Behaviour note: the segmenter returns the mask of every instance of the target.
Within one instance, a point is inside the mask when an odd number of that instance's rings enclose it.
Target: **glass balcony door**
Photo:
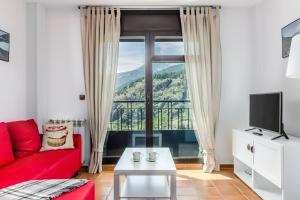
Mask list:
[[[185,70],[184,57],[184,50],[182,37],[177,35],[173,35],[169,33],[152,33],[151,36],[152,45],[153,45],[151,58],[152,66],[152,74],[153,116],[152,120],[153,126],[153,137],[160,138],[160,147],[169,147],[174,159],[186,159],[197,158],[199,154],[199,147],[192,124],[192,110],[188,90]]]
[[[119,158],[126,147],[169,147],[174,158],[197,158],[199,151],[198,145],[192,125],[192,112],[186,82],[182,37],[173,33],[145,32],[143,33],[132,33],[121,37],[119,52],[119,59],[118,72],[113,105],[109,127],[109,131],[106,139],[104,151],[104,158]]]
[[[104,160],[110,160],[107,162],[115,162],[122,154],[126,147],[146,147],[146,97],[145,84],[146,66],[145,62],[146,52],[146,47],[145,36],[134,36],[122,37],[119,44],[119,59],[118,64],[116,85],[114,95],[112,109],[108,131],[104,147]]]

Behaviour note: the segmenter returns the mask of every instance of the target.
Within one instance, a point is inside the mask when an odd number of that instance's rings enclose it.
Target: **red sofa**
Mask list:
[[[16,158],[15,154],[15,159],[7,164],[0,166],[0,189],[8,186],[29,180],[54,179],[65,179],[70,178],[75,175],[81,166],[81,136],[78,134],[74,134],[73,137],[75,149],[56,150],[39,152],[39,151],[21,158]],[[64,194],[56,199],[59,200],[94,200],[95,188],[94,184],[92,182],[88,182],[87,184],[69,193]],[[4,140],[0,141],[0,147],[1,145],[5,146],[7,144],[1,144]],[[15,142],[12,138],[12,143]],[[0,132],[1,135],[1,129]]]

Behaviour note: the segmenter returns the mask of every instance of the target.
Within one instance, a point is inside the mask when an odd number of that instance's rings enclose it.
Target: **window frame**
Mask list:
[[[182,37],[182,34],[181,34],[177,32],[151,32],[150,35],[151,54],[151,62],[154,63],[171,63],[184,63],[185,61],[184,55],[156,55],[155,52],[155,38],[156,36],[173,37]]]

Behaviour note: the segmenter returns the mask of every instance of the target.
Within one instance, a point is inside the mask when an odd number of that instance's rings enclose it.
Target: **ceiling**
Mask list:
[[[27,0],[27,2],[36,2],[44,4],[46,6],[66,6],[89,5],[109,5],[127,7],[141,7],[145,6],[150,7],[157,7],[168,6],[173,7],[185,5],[220,5],[223,7],[252,7],[265,0]]]

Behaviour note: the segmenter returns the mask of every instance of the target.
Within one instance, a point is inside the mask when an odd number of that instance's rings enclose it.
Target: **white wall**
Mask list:
[[[253,22],[251,9],[231,9],[223,8],[221,11],[221,29],[222,61],[222,89],[220,113],[219,125],[218,127],[216,141],[216,152],[218,160],[222,164],[229,164],[233,162],[231,144],[231,130],[234,128],[239,128],[243,129],[248,126],[249,100],[251,73],[251,69],[253,66],[253,42],[254,38],[252,34],[252,30]]]
[[[26,9],[26,14],[27,12],[26,19],[26,61],[27,71],[26,69],[27,78],[26,87],[27,87],[26,91],[27,101],[27,112],[32,118],[36,118],[37,114],[37,51],[36,46],[37,48],[37,25],[36,21],[37,17],[37,13],[36,4],[27,4]]]
[[[10,33],[10,61],[8,62],[0,61],[0,121],[20,120],[21,119],[27,118],[27,105],[31,102],[27,102],[26,89],[27,91],[26,84],[26,48],[26,8],[24,0],[0,0],[0,29]]]
[[[87,106],[86,101],[79,101],[79,94],[85,94],[83,69],[82,64],[82,55],[79,13],[77,7],[61,8],[43,8],[40,4],[36,5],[38,18],[37,22],[37,110],[37,116],[39,127],[50,119],[87,119]],[[83,138],[84,147],[83,152],[84,164],[88,163],[90,148],[90,136],[88,127]]]
[[[256,64],[254,67],[252,80],[252,92],[260,92],[283,91],[283,119],[285,126],[286,132],[290,134],[300,136],[300,128],[299,124],[300,120],[300,79],[289,79],[285,77],[286,68],[288,59],[282,59],[281,53],[282,49],[281,44],[281,28],[300,17],[300,0],[267,0],[262,4],[257,6],[254,12],[255,17],[256,53]]]
[[[45,50],[46,54],[43,59],[47,61],[42,61],[38,68],[38,120],[40,124],[46,122],[49,118],[60,119],[80,119],[87,118],[87,109],[86,101],[79,101],[79,95],[85,93],[84,86],[81,43],[79,12],[77,8],[73,7],[74,8],[50,8],[46,10],[45,19],[45,39]]]

